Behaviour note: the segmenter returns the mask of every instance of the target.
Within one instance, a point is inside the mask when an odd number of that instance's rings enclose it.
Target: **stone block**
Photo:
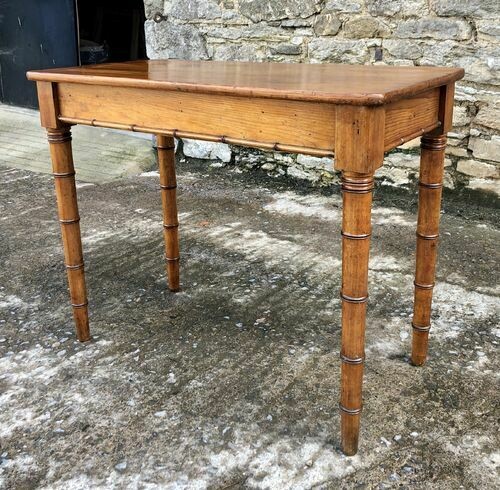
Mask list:
[[[270,48],[271,53],[277,55],[275,54],[282,55],[298,55],[302,53],[302,47],[299,45],[297,45],[289,43],[283,43],[285,44],[280,44],[272,46]]]
[[[468,81],[478,83],[482,83],[490,85],[499,83],[497,74],[499,69],[500,47],[491,45],[484,45],[464,43],[459,43],[452,40],[445,40],[438,43],[428,41],[422,44],[424,52],[423,56],[420,60],[420,64],[434,66],[438,65],[449,66],[458,66],[466,68],[464,81]]]
[[[226,163],[231,161],[231,157],[232,153],[230,148],[227,144],[195,140],[187,139],[183,139],[183,152],[185,156],[198,159],[219,160]]]
[[[469,142],[469,149],[472,150],[474,157],[484,160],[489,160],[497,162],[500,162],[500,136],[494,135],[488,140],[483,138],[477,137],[471,138]]]
[[[259,40],[267,42],[280,41],[288,41],[290,37],[289,33],[279,27],[269,26],[265,24],[250,24],[252,25],[232,26],[221,26],[217,25],[213,27],[207,27],[206,32],[207,36],[221,41],[224,40]]]
[[[315,34],[325,36],[333,36],[337,34],[341,26],[341,22],[335,15],[331,14],[323,14],[317,16],[314,25],[314,30]]]
[[[452,175],[449,171],[445,171],[443,178],[443,184],[445,188],[451,189],[455,189],[455,182]]]
[[[217,2],[210,0],[192,0],[188,1],[182,0],[171,0],[170,17],[182,20],[197,20],[201,19],[210,20],[216,19],[221,17],[222,11]]]
[[[421,57],[423,53],[421,46],[413,41],[403,40],[385,39],[382,45],[385,50],[391,55],[401,59],[415,60]]]
[[[487,98],[488,102],[480,107],[472,123],[479,125],[487,127],[493,129],[498,132],[500,132],[500,101],[497,97]]]
[[[431,0],[430,5],[432,10],[441,16],[455,16],[478,17],[487,17],[493,15],[498,15],[499,7],[498,0]]]
[[[474,177],[479,178],[500,178],[500,168],[496,165],[491,164],[484,162],[468,159],[470,160],[459,160],[457,164],[457,171],[464,174]]]
[[[322,2],[321,0],[239,0],[239,9],[240,13],[254,22],[279,20],[297,17],[306,18],[320,11]]]
[[[475,88],[470,86],[464,85],[460,82],[458,82],[455,88],[455,102],[476,102],[478,92]]]
[[[456,127],[464,126],[470,124],[471,120],[471,118],[468,113],[468,108],[464,106],[456,106],[454,107],[453,116],[453,126]]]
[[[392,16],[400,12],[402,1],[386,0],[366,0],[366,5],[368,10],[372,15],[379,16]]]
[[[415,154],[398,152],[392,152],[386,156],[384,160],[384,164],[391,166],[400,167],[406,168],[419,169],[420,165],[420,158],[419,154]]]
[[[428,0],[406,0],[401,2],[401,8],[398,15],[405,17],[419,17],[428,16],[430,13],[428,2]]]
[[[462,158],[468,158],[468,152],[466,148],[456,146],[448,145],[447,146],[446,153],[450,155]]]
[[[356,13],[361,11],[362,7],[362,2],[357,1],[328,0],[326,3],[325,7],[323,11],[326,12],[352,13]]]
[[[333,158],[327,157],[316,157],[308,155],[299,154],[297,157],[296,162],[301,165],[305,167],[312,168],[320,168],[328,170],[333,170]]]
[[[212,48],[212,55],[214,60],[252,61],[262,61],[266,59],[266,46],[253,43],[227,43],[215,45]]]
[[[389,34],[390,30],[387,25],[375,18],[370,16],[362,16],[358,17],[355,17],[345,23],[343,30],[345,37],[358,39],[362,38],[379,37],[383,37]]]
[[[280,25],[283,27],[294,27],[292,28],[308,27],[312,26],[313,23],[312,18],[305,19],[301,18],[297,19],[288,19],[282,20]]]
[[[308,171],[302,167],[296,166],[291,166],[287,168],[287,175],[288,175],[297,179],[312,181],[316,181],[319,180],[320,175],[312,171]]]
[[[164,1],[162,0],[144,0],[144,4],[145,14],[146,19],[152,19],[156,13],[164,14],[163,13],[164,9]]]
[[[493,42],[500,43],[500,16],[495,18],[486,20],[478,21],[476,23],[476,27],[479,41]],[[499,11],[496,15],[500,15],[500,5],[499,7]]]
[[[324,38],[314,38],[309,43],[309,55],[312,61],[346,63],[363,63],[369,60],[370,55],[365,41]]]
[[[382,183],[388,185],[396,186],[407,185],[418,178],[418,170],[401,167],[395,167],[383,166],[377,170],[376,177],[377,181]]]
[[[472,33],[471,27],[469,23],[461,20],[428,17],[416,20],[414,19],[404,21],[399,24],[396,29],[394,35],[399,38],[412,38],[416,39],[429,38],[441,40],[451,39],[456,40],[465,40],[470,38]]]
[[[145,31],[147,50],[147,54],[150,59],[166,59],[203,60],[208,59],[208,54],[205,40],[198,30],[193,25],[182,25],[172,24],[166,21],[158,23],[148,19],[145,23]]]

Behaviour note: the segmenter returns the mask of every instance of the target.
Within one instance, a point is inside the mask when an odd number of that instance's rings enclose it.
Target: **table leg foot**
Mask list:
[[[76,330],[78,340],[83,342],[90,339],[90,334],[88,316],[88,306],[84,269],[83,256],[79,222],[79,216],[75,183],[71,141],[71,133],[69,127],[47,130],[50,149],[57,202],[64,251],[65,263]]]
[[[437,136],[425,135],[421,141],[421,159],[419,189],[419,203],[417,233],[417,241],[415,285],[413,319],[412,324],[412,346],[411,363],[417,366],[423,365],[426,361],[428,346],[428,339],[430,327],[431,307],[435,276],[442,190],[444,169],[444,160],[446,144],[446,135]]]
[[[157,135],[157,144],[160,179],[160,185],[162,192],[163,220],[164,235],[166,258],[166,266],[169,288],[172,292],[176,292],[180,290],[179,269],[180,253],[179,255],[178,218],[176,195],[175,147],[174,137],[162,135]]]
[[[347,455],[355,455],[358,449],[360,418],[362,403],[362,390],[366,309],[368,297],[368,265],[371,230],[371,212],[373,181],[373,175],[348,172],[344,171],[342,175],[343,209],[342,232],[342,284],[341,295],[342,303],[341,392],[340,408],[341,414],[341,443],[343,452]]]

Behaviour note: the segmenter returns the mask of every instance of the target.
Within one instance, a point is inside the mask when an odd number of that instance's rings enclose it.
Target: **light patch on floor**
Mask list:
[[[161,216],[157,219],[145,217],[134,217],[129,218],[125,224],[115,229],[108,229],[104,230],[90,229],[82,236],[82,242],[84,246],[84,253],[93,249],[94,245],[98,247],[107,241],[117,239],[133,241],[141,241],[144,237],[148,237],[154,234],[158,234],[162,237],[163,231]],[[178,213],[178,220],[187,223],[192,214],[188,212]],[[139,215],[144,214],[137,211]]]
[[[401,353],[401,343],[394,340],[394,339],[382,338],[373,343],[366,345],[366,353],[375,357],[375,358],[380,356],[384,357],[388,357],[396,354]]]
[[[85,182],[76,182],[76,189],[80,189],[94,186],[96,184]]]
[[[335,197],[328,198],[320,196],[302,196],[292,192],[277,193],[273,195],[273,201],[263,206],[264,210],[272,213],[276,213],[288,215],[294,215],[317,218],[328,221],[339,222],[341,215],[338,208],[333,208],[332,204],[339,204],[339,199]]]
[[[289,191],[287,192],[273,194],[273,201],[263,206],[266,211],[279,214],[312,217],[326,221],[340,223],[342,218],[341,199],[337,196],[303,196]],[[392,207],[382,207],[374,206],[372,209],[372,224],[376,226],[387,225],[393,225],[416,228],[417,221],[415,216],[405,211]]]
[[[55,358],[50,362],[46,356],[44,349],[40,347],[20,352],[19,354],[6,355],[0,358],[0,379],[10,385],[0,396],[0,427],[2,427],[0,434],[1,437],[7,437],[20,427],[29,426],[36,422],[37,416],[33,411],[31,407],[23,407],[18,405],[18,397],[22,395],[25,391],[24,382],[27,380],[35,380],[42,384],[47,384],[52,376],[56,374],[59,366],[54,367],[54,363],[59,363],[59,359]]]
[[[9,179],[4,179],[0,180],[0,185],[13,184],[11,183],[17,182],[21,180],[27,180],[31,179],[31,176],[19,176]]]
[[[313,272],[320,275],[339,268],[342,262],[338,259],[311,252],[300,244],[287,240],[278,239],[261,230],[256,231],[248,229],[239,222],[234,222],[223,226],[219,225],[208,228],[202,228],[188,227],[186,231],[192,235],[209,239],[214,243],[228,250],[243,253],[248,259],[261,260],[271,267],[285,262],[295,269],[307,269],[308,273]]]
[[[82,475],[51,485],[51,489],[115,488],[125,486],[129,488],[163,488],[171,490],[212,488],[229,475],[235,475],[231,480],[236,484],[245,484],[247,488],[295,490],[309,488],[326,483],[335,478],[341,478],[367,466],[379,455],[373,454],[363,459],[358,456],[346,458],[321,438],[309,438],[305,440],[296,440],[286,436],[271,440],[263,433],[260,441],[256,441],[254,436],[260,432],[259,426],[248,427],[246,431],[234,430],[234,441],[230,443],[228,448],[212,453],[208,448],[203,459],[191,464],[189,474],[182,471],[169,469],[164,471],[151,460],[143,462],[140,473],[111,471],[107,478],[99,480]],[[151,484],[151,480],[158,482]]]
[[[99,353],[99,348],[111,343],[107,341],[100,341],[93,344],[88,344],[85,349],[78,352],[71,356],[67,356],[62,345],[57,352],[52,349],[45,349],[38,345],[30,349],[22,351],[17,354],[6,355],[0,358],[0,379],[8,384],[8,388],[0,395],[0,437],[7,437],[20,427],[33,427],[45,423],[50,417],[50,413],[45,412],[41,413],[36,411],[35,407],[27,406],[20,398],[26,395],[26,384],[35,382],[40,385],[50,385],[56,377],[69,366],[74,367],[81,363],[86,363]],[[78,393],[73,393],[67,401],[83,402],[83,399],[78,400]]]
[[[455,285],[444,282],[438,282],[434,289],[433,306],[435,314],[439,317],[433,323],[434,328],[433,332],[440,335],[443,338],[454,338],[468,325],[469,321],[474,321],[483,320],[493,315],[500,315],[500,302],[497,297],[479,293],[475,291],[468,290],[458,285]]]
[[[19,455],[13,456],[3,461],[0,470],[0,488],[7,488],[3,486],[4,480],[3,474],[7,471],[12,472],[17,472],[21,474],[29,475],[38,468],[38,464],[36,462],[31,456],[25,454],[18,456]]]
[[[26,302],[22,299],[17,296],[13,295],[6,295],[0,290],[0,308],[10,308],[27,307],[32,306],[31,304]]]
[[[471,433],[461,437],[454,443],[448,442],[444,445],[444,449],[450,452],[456,457],[460,457],[468,462],[467,466],[468,472],[475,475],[475,482],[478,486],[475,488],[488,488],[481,485],[482,479],[498,480],[498,473],[500,470],[500,452],[494,451],[488,454],[484,454],[484,448],[490,447],[495,443],[490,437]],[[476,458],[481,455],[479,460]]]
[[[413,227],[416,229],[417,221],[415,216],[403,210],[392,207],[381,207],[375,206],[372,210],[372,223],[375,225],[396,225],[400,226]]]
[[[18,212],[14,215],[2,216],[0,219],[2,221],[10,220],[14,220],[18,221],[20,216],[28,215],[34,211],[41,209],[43,209],[43,206],[35,206],[23,211]]]
[[[388,255],[371,255],[369,262],[369,269],[373,271],[400,271],[408,268],[410,264],[410,260],[405,258],[405,259],[398,258]]]
[[[493,296],[500,296],[500,284],[496,284],[498,285],[486,286],[481,286],[475,288],[478,293],[485,294]]]
[[[159,178],[159,171],[157,170],[153,170],[151,171],[143,172],[138,176],[143,177],[154,177]]]

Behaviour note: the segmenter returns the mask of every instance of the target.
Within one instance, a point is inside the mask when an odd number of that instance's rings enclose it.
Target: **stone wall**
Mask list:
[[[145,0],[147,21],[145,25],[148,55],[152,59],[165,58],[327,63],[348,63],[410,65],[444,65],[465,67],[465,79],[457,85],[453,131],[449,135],[449,146],[446,162],[446,186],[455,189],[471,188],[500,193],[500,101],[498,96],[500,57],[500,8],[497,0],[185,0]],[[326,185],[336,179],[329,159],[252,151],[220,144],[184,141],[183,150],[187,157],[203,158],[250,168],[261,167],[272,175],[288,175]],[[394,185],[412,185],[418,172],[418,139],[387,155],[384,167],[378,171],[378,176],[387,183]]]

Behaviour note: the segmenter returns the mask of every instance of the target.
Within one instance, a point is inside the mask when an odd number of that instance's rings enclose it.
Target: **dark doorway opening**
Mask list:
[[[89,64],[107,62],[116,62],[140,59],[146,58],[146,48],[144,30],[145,17],[143,0],[77,0],[80,47],[80,64]]]

